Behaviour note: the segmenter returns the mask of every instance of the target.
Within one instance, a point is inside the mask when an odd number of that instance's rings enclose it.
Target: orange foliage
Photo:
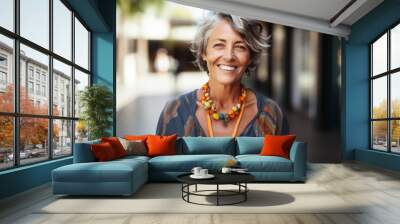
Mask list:
[[[48,118],[43,118],[21,117],[20,120],[20,140],[20,148],[24,149],[25,145],[34,144],[46,144],[48,137]],[[13,121],[12,116],[0,116],[0,146],[6,148],[12,148],[13,144]],[[33,114],[48,115],[48,108],[47,104],[43,104],[47,106],[40,106],[36,105],[30,100],[28,95],[24,87],[20,87],[20,105],[21,113],[26,114]],[[0,111],[5,112],[13,112],[14,103],[13,90],[13,85],[8,85],[5,93],[0,93]],[[53,127],[53,138],[59,137],[59,127],[55,124]],[[59,112],[55,107],[54,113],[59,115]]]

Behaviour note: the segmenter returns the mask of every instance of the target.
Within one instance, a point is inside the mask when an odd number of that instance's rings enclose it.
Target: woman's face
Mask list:
[[[205,54],[202,57],[207,63],[210,78],[222,84],[231,84],[241,80],[241,78],[250,62],[250,51],[243,38],[234,30],[232,28],[228,21],[221,19],[214,26],[210,33]]]

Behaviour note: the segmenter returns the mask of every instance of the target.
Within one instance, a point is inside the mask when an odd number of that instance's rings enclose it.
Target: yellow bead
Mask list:
[[[235,106],[233,106],[232,109],[233,111],[237,111],[239,109]]]
[[[213,119],[218,120],[219,118],[219,114],[217,113],[213,113],[212,115]]]

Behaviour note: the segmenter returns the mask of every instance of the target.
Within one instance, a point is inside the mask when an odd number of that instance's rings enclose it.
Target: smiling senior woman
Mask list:
[[[157,134],[161,135],[196,136],[207,136],[211,137],[218,136],[263,136],[267,134],[286,134],[288,130],[288,125],[281,109],[274,101],[243,86],[241,80],[244,75],[256,69],[262,51],[268,47],[267,38],[262,35],[263,26],[257,21],[226,14],[219,13],[207,18],[201,25],[192,46],[192,50],[196,58],[196,62],[200,69],[207,71],[209,78],[208,82],[200,88],[186,94],[182,95],[167,103],[160,116],[157,127]]]

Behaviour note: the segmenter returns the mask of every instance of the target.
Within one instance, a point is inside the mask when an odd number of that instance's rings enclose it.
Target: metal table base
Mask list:
[[[238,204],[247,201],[247,193],[249,190],[247,186],[247,183],[227,184],[215,184],[216,186],[216,190],[198,190],[197,185],[199,184],[192,184],[182,183],[181,191],[182,193],[182,199],[187,202],[190,203],[200,205],[208,205],[212,206],[217,205],[215,206],[231,205]],[[191,196],[216,197],[216,204],[206,204],[190,201]],[[220,201],[221,197],[231,197],[234,196],[241,196],[241,199],[237,201],[230,203],[221,203]],[[234,185],[238,186],[238,190],[224,190],[220,189],[220,185]],[[202,194],[202,192],[216,192],[216,194],[206,194]],[[195,185],[195,191],[190,191],[190,186],[192,186]]]

